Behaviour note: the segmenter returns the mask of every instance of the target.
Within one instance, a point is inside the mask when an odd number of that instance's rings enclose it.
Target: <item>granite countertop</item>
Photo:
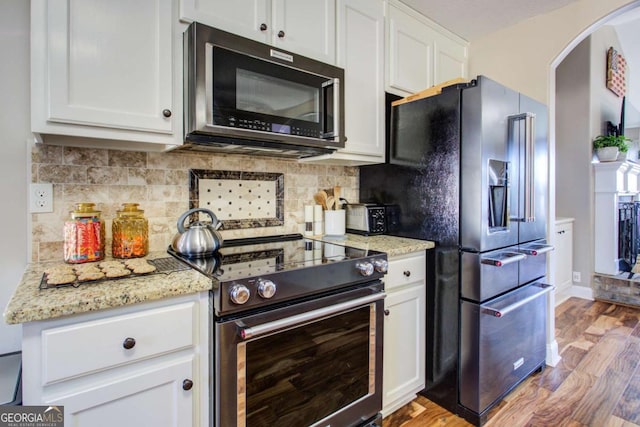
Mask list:
[[[366,236],[354,234],[346,234],[346,239],[337,239],[318,236],[314,237],[329,242],[361,249],[369,249],[384,252],[390,257],[421,251],[435,247],[434,242],[386,235],[382,235]]]
[[[170,297],[212,290],[212,281],[200,273],[192,269],[162,273],[158,273],[82,284],[77,287],[70,286],[40,289],[41,280],[46,269],[62,262],[30,263],[4,312],[4,321],[9,324],[18,324],[107,309]],[[320,236],[313,237],[342,245],[385,252],[391,257],[424,250],[435,247],[433,242],[385,235],[373,236],[366,236],[347,234],[345,239],[337,240]],[[171,257],[166,252],[151,253],[145,259],[154,259]]]
[[[129,305],[147,301],[211,290],[212,282],[207,277],[192,269],[169,272],[154,273],[119,279],[114,279],[82,284],[77,287],[70,286],[40,289],[40,282],[46,269],[62,262],[30,263],[4,312],[4,321],[9,324],[18,324]],[[166,252],[150,253],[145,259],[153,259],[171,257]]]

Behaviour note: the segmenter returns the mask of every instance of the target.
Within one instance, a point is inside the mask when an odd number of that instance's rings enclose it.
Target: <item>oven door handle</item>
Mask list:
[[[540,291],[504,308],[498,309],[486,306],[482,307],[482,311],[495,317],[499,318],[504,316],[520,307],[541,296],[550,292],[555,289],[555,286],[547,284],[541,283],[537,283],[533,286],[537,286],[541,288]]]
[[[238,335],[245,340],[276,331],[288,328],[295,325],[312,321],[348,310],[354,308],[372,303],[384,299],[387,294],[380,292],[368,296],[325,307],[282,319],[269,322],[251,327],[240,327],[238,331]]]

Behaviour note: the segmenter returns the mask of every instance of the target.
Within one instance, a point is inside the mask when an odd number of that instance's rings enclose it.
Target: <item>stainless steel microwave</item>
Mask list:
[[[340,68],[197,23],[192,23],[184,34],[185,105],[185,143],[182,149],[220,151],[247,154],[262,154],[275,156],[300,158],[329,153],[344,146],[344,70]]]

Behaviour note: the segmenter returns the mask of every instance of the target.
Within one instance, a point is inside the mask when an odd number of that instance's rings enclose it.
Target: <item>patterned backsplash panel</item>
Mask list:
[[[284,175],[280,173],[273,173],[190,169],[190,208],[205,208],[211,210],[222,223],[222,230],[276,226],[284,225]]]

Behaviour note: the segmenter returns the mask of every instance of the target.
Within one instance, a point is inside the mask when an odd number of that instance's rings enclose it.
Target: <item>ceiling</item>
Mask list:
[[[463,0],[400,0],[405,4],[431,19],[450,31],[470,42],[500,29],[508,27],[532,17],[550,12],[563,7],[578,0],[488,0],[475,1]],[[640,7],[635,8],[607,22],[606,25],[611,25],[615,28],[622,50],[627,61],[627,125],[640,128],[640,43],[636,42],[640,39]]]
[[[508,27],[526,19],[561,8],[577,0],[486,0],[469,2],[469,0],[400,0],[402,2],[468,41],[473,40],[502,28]]]

